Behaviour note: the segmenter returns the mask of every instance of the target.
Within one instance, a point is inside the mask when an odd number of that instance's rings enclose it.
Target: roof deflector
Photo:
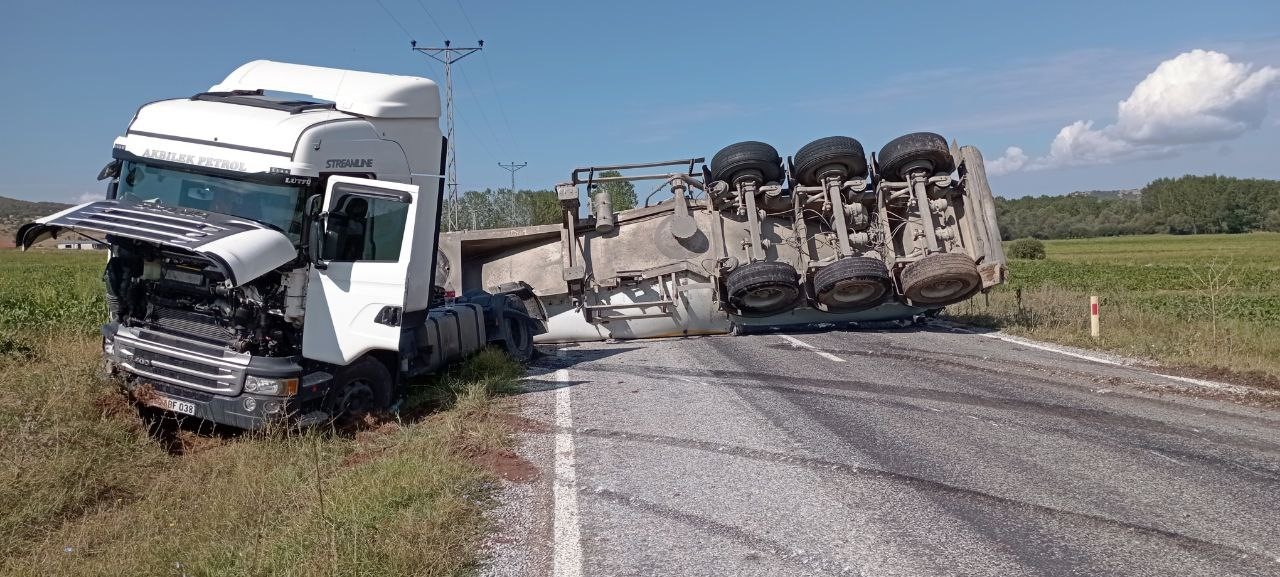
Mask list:
[[[277,62],[265,60],[257,60],[242,65],[208,91],[215,93],[229,93],[239,91],[272,91],[307,95],[317,99],[333,102],[337,110],[374,118],[440,118],[440,98],[438,84],[426,78],[373,73]]]

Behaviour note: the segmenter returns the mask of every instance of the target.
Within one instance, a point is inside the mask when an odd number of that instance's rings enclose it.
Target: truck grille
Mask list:
[[[230,372],[213,366],[143,349],[135,349],[133,353],[132,364],[138,372],[148,374],[155,378],[161,378],[207,389],[230,390],[234,386],[229,382],[223,382],[218,379],[236,380]]]
[[[230,342],[236,334],[230,329],[220,324],[217,318],[212,316],[185,310],[164,307],[154,307],[149,318],[152,328],[166,332],[174,333],[223,344]]]

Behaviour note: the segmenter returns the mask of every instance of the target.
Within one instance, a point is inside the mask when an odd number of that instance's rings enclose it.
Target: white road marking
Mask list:
[[[782,334],[784,335],[778,335],[790,342],[795,346],[806,348],[827,359],[836,362],[845,362],[843,359],[835,355],[819,350],[812,345],[804,342],[790,335]]]
[[[582,573],[582,560],[577,495],[574,446],[573,442],[569,379],[568,370],[558,369],[555,375],[560,386],[556,393],[555,420],[557,431],[555,442],[555,481],[553,487],[554,515],[554,540],[553,577],[580,577]]]
[[[997,333],[975,333],[984,337],[1000,340],[1028,347],[1047,351],[1107,365],[1131,368],[1136,368],[1131,363],[1118,361],[1102,357],[1079,353],[1055,346],[1037,343],[1023,338]],[[1203,387],[1240,392],[1247,389],[1231,384],[1166,374],[1143,370],[1150,374],[1171,380]]]

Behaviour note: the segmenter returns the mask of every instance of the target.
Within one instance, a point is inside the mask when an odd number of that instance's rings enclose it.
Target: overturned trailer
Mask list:
[[[564,216],[562,224],[449,233],[441,237],[439,262],[445,290],[457,294],[500,286],[515,279],[528,282],[546,307],[548,331],[537,340],[555,342],[735,333],[770,327],[906,320],[934,313],[1005,281],[1007,268],[981,154],[975,147],[950,145],[936,133],[913,133],[892,140],[868,160],[859,141],[842,135],[815,140],[784,161],[771,145],[749,140],[720,149],[707,167],[702,157],[663,162],[578,168],[556,191]],[[672,197],[659,204],[614,212],[603,183],[616,180],[660,182],[655,192],[669,189]],[[590,216],[580,216],[582,186],[590,203]],[[621,176],[603,177],[601,171],[625,171]]]

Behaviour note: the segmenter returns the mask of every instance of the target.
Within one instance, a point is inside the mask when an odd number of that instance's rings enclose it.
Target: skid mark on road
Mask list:
[[[720,522],[698,515],[674,509],[663,505],[608,489],[597,489],[592,494],[607,501],[637,509],[661,517],[675,521],[738,543],[767,554],[773,558],[786,561],[825,573],[839,575],[864,575],[861,571],[849,565],[810,551],[799,550],[770,539],[752,534],[738,527]]]
[[[835,355],[819,349],[811,344],[802,341],[790,335],[784,335],[786,334],[780,336],[790,342],[795,346],[805,348],[813,352],[822,357],[835,362],[845,362],[845,360]]]
[[[576,469],[570,396],[571,387],[561,386],[556,392],[555,415],[556,432],[555,441],[555,480],[553,488],[554,512],[554,542],[553,577],[580,577],[582,573],[582,560],[576,478]],[[567,384],[569,380],[568,370],[560,369],[555,372],[556,382]]]
[[[842,474],[848,476],[883,480],[923,492],[964,499],[973,504],[986,506],[1094,528],[1117,529],[1171,542],[1184,549],[1220,559],[1225,563],[1253,557],[1268,558],[1266,554],[1250,551],[1231,545],[1210,541],[1164,529],[1125,521],[1091,513],[1072,511],[1020,500],[911,475],[860,465],[764,450],[661,435],[598,429],[582,429],[578,434],[593,437],[652,444],[706,452],[774,463],[794,465],[826,474]]]
[[[785,394],[827,398],[838,401],[874,404],[911,410],[925,411],[926,407],[909,401],[936,401],[984,409],[1043,415],[1112,428],[1115,437],[1125,439],[1130,437],[1129,431],[1141,433],[1170,435],[1195,441],[1204,441],[1244,449],[1276,453],[1279,448],[1274,442],[1263,442],[1253,438],[1214,432],[1201,432],[1158,420],[1109,411],[1099,408],[1076,406],[1037,400],[975,394],[966,392],[881,384],[853,379],[830,379],[759,372],[712,369],[691,370],[669,367],[600,363],[587,363],[579,366],[580,370],[657,377],[691,377],[703,382],[715,380],[717,385],[768,390]],[[1234,416],[1244,422],[1255,422],[1255,417]],[[1280,472],[1265,468],[1265,475],[1273,477]],[[860,397],[859,393],[876,397]]]

